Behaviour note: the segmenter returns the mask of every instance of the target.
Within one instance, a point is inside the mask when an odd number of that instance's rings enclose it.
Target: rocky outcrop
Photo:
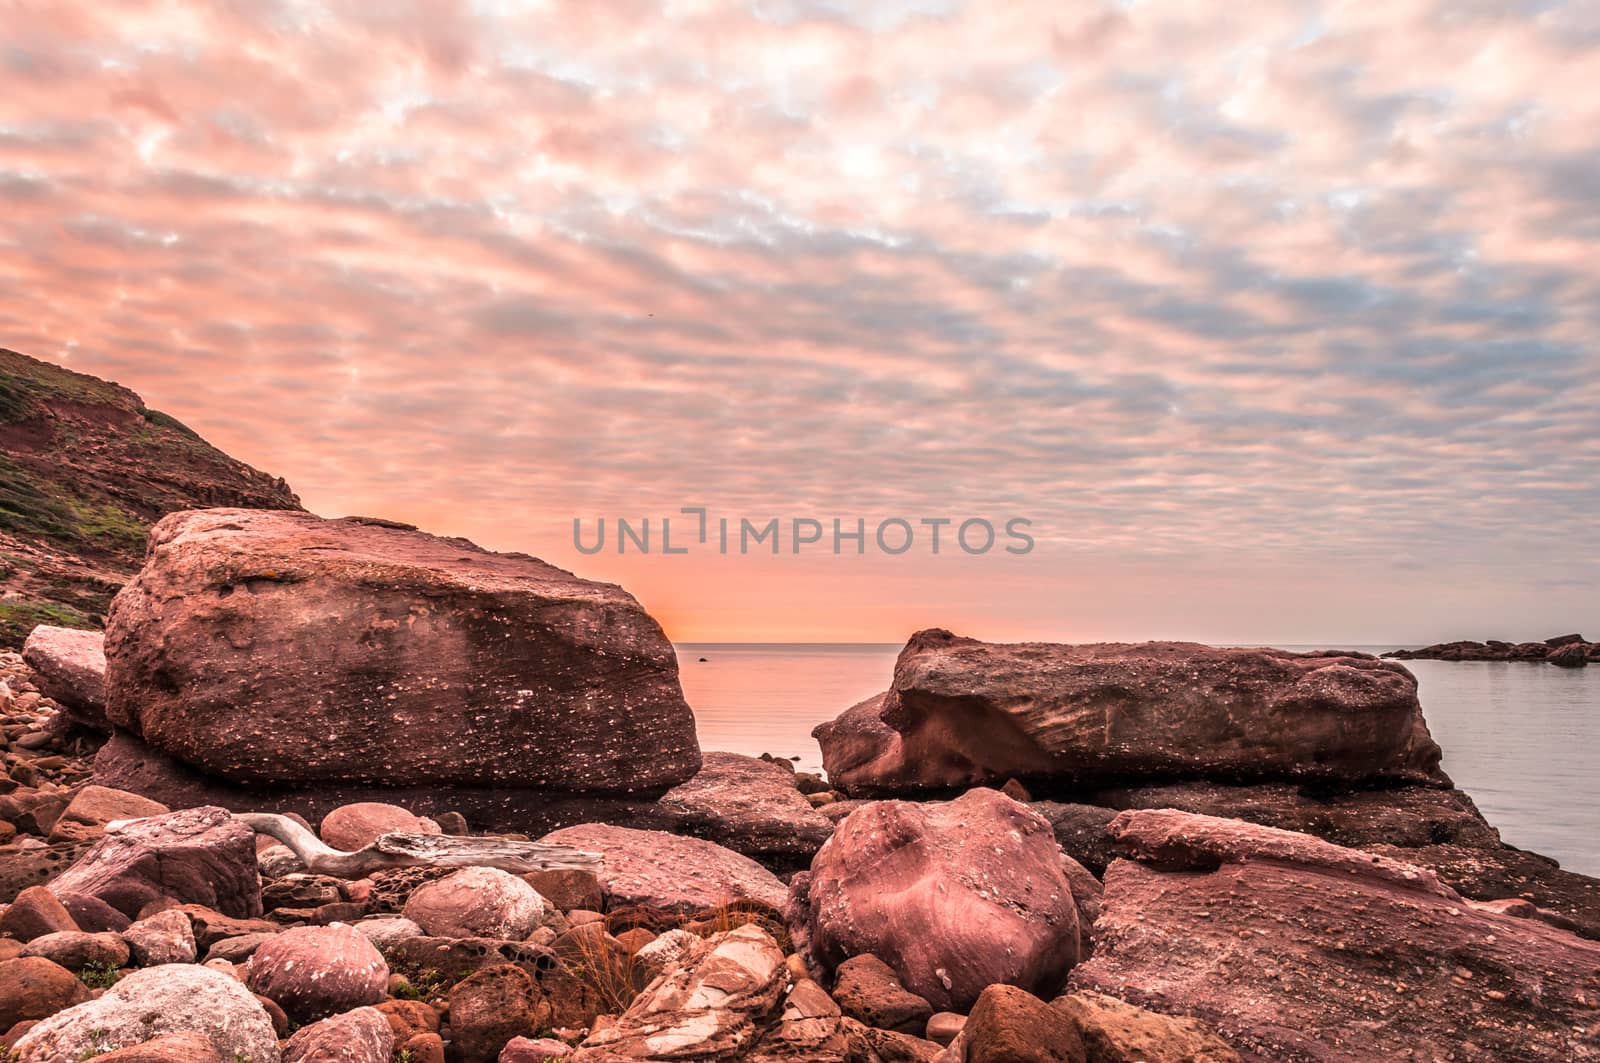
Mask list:
[[[249,917],[261,914],[260,881],[256,865],[254,831],[218,807],[200,807],[133,821],[107,832],[103,838],[49,885],[58,898],[75,894],[97,898],[130,918],[137,917],[146,903],[163,898],[205,905],[230,916]]]
[[[705,752],[702,767],[692,779],[665,793],[654,813],[663,829],[693,834],[756,859],[765,864],[790,864],[797,868],[805,865],[832,832],[833,825],[816,811],[796,787],[793,769],[769,761],[733,753]]]
[[[300,513],[218,509],[175,514],[152,528],[146,565],[116,599],[107,622],[107,714],[113,723],[209,775],[241,785],[269,786],[289,777],[302,787],[346,783],[533,788],[590,793],[659,792],[688,779],[700,765],[693,720],[679,688],[675,655],[657,623],[622,588],[588,581],[524,555],[491,553],[460,539],[444,539],[385,522],[323,519]]]
[[[14,1046],[19,1063],[68,1063],[127,1046],[144,1044],[166,1034],[196,1032],[205,1035],[223,1060],[249,1059],[254,1063],[278,1063],[280,1056],[274,1028],[266,1010],[238,980],[197,965],[168,965],[143,969],[124,978],[98,998],[59,1012],[35,1026]]]
[[[745,1054],[740,1050],[755,1042],[769,1022],[789,981],[783,953],[766,933],[753,926],[744,926],[702,941],[672,969],[654,982],[610,1027],[590,1035],[571,1057],[572,1063],[614,1063],[624,1060],[734,1059]]]
[[[978,789],[946,803],[874,802],[847,816],[813,861],[812,870],[794,879],[789,912],[790,929],[802,954],[824,976],[850,957],[871,953],[889,965],[905,988],[940,1009],[966,1010],[988,984],[1009,983],[1046,995],[1056,991],[1081,953],[1077,907],[1049,822],[994,790]]]
[[[676,912],[695,912],[739,901],[753,901],[781,911],[788,895],[784,883],[754,860],[701,839],[685,838],[659,831],[638,830],[595,823],[562,829],[545,836],[542,840],[604,855],[598,878],[608,902],[613,907],[634,905]]]
[[[866,701],[815,731],[831,782],[851,792],[915,793],[1020,779],[1041,791],[1177,777],[1247,780],[1444,784],[1439,751],[1423,723],[1414,679],[1403,667],[1364,655],[1213,648],[1190,643],[1096,644],[987,644],[935,630],[914,634],[896,663],[893,685],[880,702]]]
[[[430,936],[464,938],[482,937],[522,941],[545,919],[546,907],[539,893],[520,878],[498,869],[473,866],[424,884],[410,894],[402,913]]]
[[[1588,663],[1600,660],[1600,643],[1592,643],[1578,633],[1553,637],[1540,642],[1513,643],[1497,640],[1477,641],[1461,640],[1412,649],[1399,649],[1383,654],[1385,658],[1404,660],[1480,661],[1525,661],[1546,662],[1565,667],[1583,667]]]
[[[384,1000],[390,971],[384,959],[368,938],[349,925],[292,927],[262,942],[251,955],[244,978],[251,991],[275,1002],[295,1021],[308,1022]]]
[[[1230,820],[1159,810],[1122,813],[1112,827],[1127,856],[1107,869],[1094,958],[1072,972],[1072,987],[1109,994],[1152,1010],[1204,1020],[1246,1058],[1294,1063],[1353,1063],[1428,1055],[1520,1063],[1591,1056],[1600,1051],[1594,1030],[1600,946],[1532,919],[1497,914],[1465,901],[1429,870],[1300,835]],[[1469,1040],[1476,1055],[1460,1055]]]
[[[41,692],[54,700],[77,722],[94,730],[109,733],[110,725],[105,716],[105,683],[106,663],[101,632],[40,625],[29,634],[23,649],[24,660],[37,674]]]

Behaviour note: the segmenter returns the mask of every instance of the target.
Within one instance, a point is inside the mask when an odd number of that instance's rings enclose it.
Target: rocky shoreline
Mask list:
[[[1383,658],[1399,660],[1504,661],[1547,662],[1561,667],[1578,668],[1600,661],[1600,643],[1590,642],[1580,634],[1569,634],[1535,642],[1513,643],[1497,640],[1488,640],[1484,642],[1460,641],[1436,644],[1412,650],[1396,650],[1383,654]]]
[[[816,729],[827,778],[797,772],[786,759],[700,751],[664,633],[624,589],[387,522],[324,520],[301,513],[213,509],[168,516],[153,529],[145,566],[113,603],[104,635],[39,627],[21,655],[0,653],[0,1041],[16,1063],[180,1061],[242,1063],[719,1060],[899,1063],[1462,1060],[1527,1061],[1600,1059],[1600,883],[1508,845],[1443,773],[1406,668],[1368,655],[1220,649],[1187,643],[993,645],[931,629],[911,636],[883,693]]]

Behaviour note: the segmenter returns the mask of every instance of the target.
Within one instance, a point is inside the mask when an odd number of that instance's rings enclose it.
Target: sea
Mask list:
[[[1600,667],[1564,669],[1537,662],[1467,662],[1405,661],[1418,680],[1420,701],[1431,732],[1444,751],[1443,767],[1510,844],[1554,857],[1570,870],[1600,877],[1600,710]],[[685,695],[696,716],[703,749],[791,757],[800,770],[821,771],[820,751],[809,733],[813,727],[888,686],[900,644],[685,644],[676,646]],[[1403,647],[1337,647],[1376,654]],[[1328,647],[1283,646],[1294,651]]]

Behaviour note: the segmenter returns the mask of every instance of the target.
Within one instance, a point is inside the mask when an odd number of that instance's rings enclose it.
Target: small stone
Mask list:
[[[925,1034],[926,1039],[947,1047],[962,1030],[967,1022],[967,1017],[954,1012],[937,1012],[928,1019]]]

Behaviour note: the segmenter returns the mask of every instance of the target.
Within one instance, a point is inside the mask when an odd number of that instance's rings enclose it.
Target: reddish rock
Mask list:
[[[572,1052],[573,1047],[567,1043],[549,1038],[532,1039],[518,1036],[511,1039],[502,1050],[498,1058],[498,1063],[543,1063],[550,1060],[563,1060]]]
[[[846,960],[837,967],[832,995],[843,1013],[871,1027],[918,1034],[924,1031],[933,1009],[927,1000],[905,989],[900,983],[893,969],[874,955],[864,954]]]
[[[375,1008],[389,1023],[396,1044],[403,1044],[417,1034],[435,1032],[439,1029],[439,1015],[432,1006],[419,1000],[389,999],[376,1004]]]
[[[133,961],[140,966],[156,966],[172,963],[191,963],[196,962],[198,951],[190,917],[180,910],[170,909],[137,921],[122,933],[123,940],[128,944]]]
[[[131,918],[146,904],[161,897],[207,905],[234,916],[260,915],[260,881],[256,866],[253,831],[220,808],[202,806],[137,821],[110,831],[49,886],[57,896],[73,893],[99,898]]]
[[[63,931],[41,936],[28,943],[21,954],[25,957],[32,956],[45,958],[70,970],[76,971],[91,966],[114,969],[124,967],[129,959],[129,948],[119,935],[114,933],[87,933],[80,931]]]
[[[837,1004],[817,983],[801,976],[783,998],[776,1020],[745,1058],[748,1063],[845,1063],[873,1063],[879,1057],[865,1052],[852,1053],[845,1021]]]
[[[44,935],[64,931],[74,931],[80,929],[66,908],[49,889],[43,886],[33,886],[20,892],[8,908],[0,916],[0,935],[16,938],[25,942]]]
[[[737,1058],[744,1046],[753,1044],[775,1019],[788,975],[783,953],[766,933],[751,924],[701,941],[679,963],[650,985],[610,1027],[592,1033],[570,1057],[571,1063],[616,1063],[623,1060],[699,1059]]]
[[[549,1021],[550,1009],[537,985],[527,972],[516,966],[504,964],[483,968],[456,984],[449,992],[449,1010],[453,1057],[463,1063],[494,1063],[509,1039],[519,1036],[532,1037]]]
[[[394,1034],[384,1016],[372,1007],[360,1007],[301,1028],[289,1038],[282,1057],[283,1063],[390,1063],[394,1050]]]
[[[109,932],[121,933],[133,922],[129,917],[98,898],[74,893],[65,893],[58,898],[80,929],[90,933]]]
[[[115,1050],[105,1054],[93,1056],[95,1063],[238,1063],[233,1060],[223,1061],[210,1040],[203,1033],[187,1032],[164,1035],[141,1044]]]
[[[189,917],[198,946],[203,952],[222,940],[248,935],[274,935],[282,931],[282,927],[268,920],[251,918],[234,918],[197,904],[184,904],[177,909]],[[149,916],[154,911],[141,911],[142,916]]]
[[[1068,645],[988,644],[934,630],[914,634],[896,663],[893,685],[880,702],[867,701],[814,731],[833,785],[852,791],[912,792],[1000,782],[1012,777],[1045,787],[1178,775],[1270,780],[1441,782],[1440,752],[1423,723],[1414,679],[1402,666],[1363,655],[1299,654],[1267,649],[1220,649],[1189,643]]]
[[[1116,998],[1092,992],[1080,992],[1058,998],[1051,1007],[1077,1030],[1085,1047],[1088,1063],[1242,1063],[1239,1054],[1207,1027],[1194,1020],[1167,1016],[1136,1007]]]
[[[439,1033],[428,1032],[415,1035],[401,1045],[401,1049],[410,1063],[446,1063],[445,1046]]]
[[[289,775],[302,785],[347,781],[383,785],[460,784],[597,792],[661,791],[691,777],[700,765],[694,722],[679,687],[675,654],[659,626],[625,590],[584,580],[525,555],[490,553],[460,539],[443,539],[384,522],[328,519],[286,511],[204,510],[171,515],[152,528],[145,567],[112,603],[106,633],[108,717],[151,745],[216,777],[247,785],[273,785]]]
[[[689,913],[713,908],[735,901],[754,901],[781,911],[788,893],[780,880],[756,861],[710,842],[657,831],[631,829],[595,823],[566,828],[546,835],[543,840],[603,854],[605,860],[597,876],[612,907],[637,906]]]
[[[599,880],[593,872],[576,870],[551,870],[525,873],[520,877],[553,907],[563,912],[579,909],[597,911],[603,904],[603,895]]]
[[[1589,659],[1589,645],[1582,643],[1571,643],[1552,650],[1545,659],[1549,662],[1559,667],[1570,668],[1579,668],[1586,667]]]
[[[403,915],[417,924],[428,935],[438,937],[477,938],[481,937],[521,941],[544,920],[546,912],[543,900],[535,890],[521,879],[503,870],[471,866],[455,872],[447,877],[426,883],[412,893],[404,906]]]
[[[1171,811],[1138,811],[1119,815],[1112,829],[1131,859],[1115,861],[1107,871],[1094,958],[1073,971],[1072,987],[1102,992],[1158,1012],[1200,1018],[1244,1056],[1291,1063],[1343,1063],[1450,1055],[1511,1063],[1580,1058],[1593,1050],[1594,998],[1600,990],[1600,946],[1534,920],[1486,912],[1469,904],[1426,869],[1271,828]],[[1477,1056],[1459,1056],[1469,1039]],[[1471,1015],[1469,1035],[1461,1017]]]
[[[304,1022],[318,1019],[365,1005],[378,1003],[385,998],[389,971],[383,957],[365,936],[349,926],[337,924],[324,927],[294,927],[259,944],[250,958],[244,979],[251,990],[277,1002],[293,1020]]]
[[[392,832],[440,834],[440,828],[433,820],[419,816],[400,806],[377,802],[358,802],[337,807],[322,819],[318,832],[325,843],[338,850],[352,852],[361,849],[377,840],[383,834]]]
[[[1049,822],[994,790],[976,789],[951,802],[920,804],[890,800],[865,805],[845,819],[814,859],[811,872],[795,878],[788,921],[797,946],[820,968],[829,972],[849,957],[871,953],[890,965],[905,988],[943,1010],[966,1010],[988,984],[1008,983],[1046,994],[1056,991],[1081,953],[1077,907]]]
[[[89,991],[71,971],[47,959],[27,957],[0,961],[0,1031],[5,1031],[21,1021],[44,1019],[64,1009],[88,999]]]
[[[79,789],[51,827],[50,842],[98,840],[104,833],[105,826],[114,821],[135,819],[160,815],[171,811],[167,806],[136,794],[92,784]]]
[[[105,714],[105,689],[106,659],[103,648],[104,635],[100,632],[41,625],[34,628],[23,646],[23,659],[37,673],[40,692],[57,702],[76,722],[108,734],[111,729]]]
[[[962,1032],[965,1049],[965,1063],[1087,1063],[1089,1057],[1079,1031],[1047,1003],[1021,989],[1007,985],[993,985],[984,990],[973,1007]]]
[[[690,780],[664,794],[659,806],[667,821],[661,825],[678,833],[690,833],[769,864],[780,862],[807,862],[832,832],[832,826],[797,789],[792,765],[725,752],[706,752],[701,770]]]

